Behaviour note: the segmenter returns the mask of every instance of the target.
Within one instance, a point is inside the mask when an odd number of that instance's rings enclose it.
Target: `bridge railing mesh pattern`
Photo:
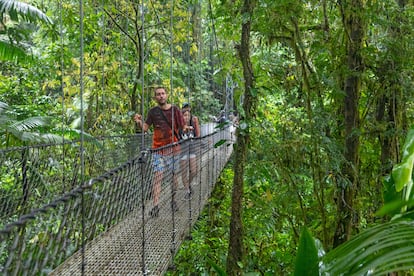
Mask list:
[[[157,151],[147,149],[151,139],[139,137],[115,137],[94,143],[86,143],[83,166],[79,160],[60,159],[56,156],[77,156],[76,152],[68,153],[80,145],[64,144],[58,149],[54,146],[42,146],[1,152],[2,172],[0,186],[2,190],[0,206],[0,270],[3,275],[159,275],[168,269],[180,244],[189,234],[191,228],[200,214],[216,182],[217,178],[227,162],[232,150],[233,133],[231,128],[223,128],[203,137],[183,141],[177,146],[164,148]],[[162,181],[157,193],[154,185],[157,166],[164,166]],[[158,197],[156,217],[153,212],[155,194]],[[24,173],[30,181],[24,183]]]
[[[116,167],[139,154],[142,140],[140,135],[122,136],[102,137],[91,141],[86,140],[83,144],[84,159],[82,167],[80,153],[81,141],[58,144],[50,144],[6,149],[0,151],[0,226],[9,219],[15,219],[33,209],[38,208],[75,188],[80,186],[81,169],[87,179],[101,175],[111,169]],[[149,146],[151,137],[144,136],[144,145]]]

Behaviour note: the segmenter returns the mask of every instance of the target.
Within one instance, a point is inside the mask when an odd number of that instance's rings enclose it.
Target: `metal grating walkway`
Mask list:
[[[185,199],[185,191],[181,177],[178,189],[174,194],[174,198],[178,204],[179,210],[175,211],[171,208],[172,196],[172,172],[165,175],[159,202],[160,210],[159,217],[151,218],[148,211],[152,208],[152,200],[148,193],[152,184],[152,161],[151,154],[146,158],[134,158],[117,168],[91,180],[87,184],[36,210],[14,223],[7,225],[0,233],[1,249],[7,249],[0,254],[0,270],[5,275],[162,275],[172,263],[173,258],[183,240],[188,237],[190,230],[203,209],[218,177],[232,153],[232,133],[228,129],[213,133],[197,141],[197,173],[191,184],[193,193],[190,199]],[[183,153],[195,143],[187,141],[181,145]],[[182,167],[178,173],[180,174],[189,167]],[[228,141],[222,144],[218,141]]]

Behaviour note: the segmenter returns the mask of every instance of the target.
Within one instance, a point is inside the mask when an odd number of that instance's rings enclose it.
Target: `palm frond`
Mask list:
[[[9,126],[9,131],[14,130],[22,132],[25,131],[31,130],[37,127],[41,126],[45,126],[49,124],[50,118],[41,116],[36,116],[38,117],[32,117],[25,119],[21,121],[17,121]]]
[[[0,101],[0,132],[5,131],[6,131],[8,126],[13,123],[14,123],[14,120],[4,112],[9,109],[9,107],[7,103],[3,102]]]
[[[13,21],[19,21],[19,17],[26,21],[33,23],[38,21],[42,21],[46,23],[51,24],[52,20],[45,14],[37,8],[29,4],[22,2],[14,0],[0,0],[0,14],[8,14]]]
[[[31,144],[42,143],[61,143],[65,141],[66,140],[62,137],[58,135],[47,133],[48,134],[43,134],[36,132],[23,131],[19,131],[15,129],[12,129],[12,130],[8,132],[13,135],[16,140],[24,142]]]
[[[354,238],[329,252],[322,258],[322,270],[329,275],[386,275],[391,272],[409,271],[414,268],[414,222],[410,221],[392,221],[368,229],[355,236]]]
[[[26,53],[23,48],[19,47],[8,42],[0,39],[0,60],[5,61],[11,61],[22,62],[31,60],[31,56],[26,54]]]
[[[52,143],[56,143],[56,144],[65,142],[66,140],[65,138],[59,135],[55,134],[47,133],[48,134],[43,134],[41,135],[44,142]]]
[[[16,122],[16,121],[11,118],[8,116],[6,116],[0,115],[0,133],[4,131],[8,131],[8,129],[9,125],[10,125]]]
[[[4,112],[3,111],[8,109],[9,107],[7,103],[0,101],[0,113]]]
[[[24,142],[33,143],[39,143],[43,142],[42,136],[38,133],[33,132],[21,131],[15,132],[17,131],[13,131],[12,134],[19,140]]]

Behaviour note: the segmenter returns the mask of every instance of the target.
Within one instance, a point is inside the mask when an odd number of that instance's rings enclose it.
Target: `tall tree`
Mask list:
[[[245,167],[249,141],[250,136],[249,129],[253,119],[257,102],[252,64],[250,57],[250,43],[251,19],[255,4],[255,0],[245,0],[241,10],[241,14],[244,19],[242,25],[241,38],[241,42],[238,48],[238,53],[243,67],[244,87],[244,96],[243,109],[240,118],[240,126],[237,131],[237,141],[235,151],[234,173],[232,197],[232,202],[230,226],[230,237],[227,260],[226,269],[228,275],[241,275],[242,270],[238,263],[242,262],[244,257],[242,212],[244,167]]]
[[[338,219],[334,239],[334,246],[337,246],[350,238],[355,219],[354,202],[359,187],[358,178],[359,156],[359,147],[360,143],[359,138],[360,119],[359,114],[359,106],[361,75],[364,70],[361,51],[364,37],[364,20],[362,14],[364,8],[363,1],[359,0],[348,0],[339,2],[345,31],[346,51],[345,57],[346,69],[346,73],[343,85],[344,95],[343,101],[344,129],[344,154],[345,160],[342,170],[344,177],[344,181],[340,181],[337,186],[338,192],[337,203]]]
[[[405,95],[403,86],[404,80],[405,62],[409,59],[410,51],[408,52],[406,38],[407,32],[404,27],[406,20],[404,12],[407,0],[398,0],[397,3],[399,12],[395,16],[391,16],[393,22],[388,27],[388,46],[383,54],[387,56],[395,57],[392,59],[387,58],[381,59],[383,63],[380,63],[375,73],[380,81],[381,86],[381,92],[378,98],[376,113],[376,119],[380,125],[379,138],[381,149],[381,159],[382,175],[388,175],[391,171],[392,165],[399,161],[399,153],[400,149],[399,134],[402,130],[406,131],[408,127],[403,119],[406,111],[405,105],[408,95]]]

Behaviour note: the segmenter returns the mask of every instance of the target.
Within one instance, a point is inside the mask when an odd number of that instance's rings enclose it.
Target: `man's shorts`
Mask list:
[[[153,153],[153,167],[155,172],[161,172],[167,169],[169,170],[173,170],[177,171],[179,168],[178,156],[168,155],[168,156],[157,153]]]

